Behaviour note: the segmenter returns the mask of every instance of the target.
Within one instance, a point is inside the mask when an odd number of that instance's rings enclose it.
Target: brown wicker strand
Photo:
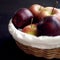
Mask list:
[[[16,41],[17,46],[25,52],[25,53],[33,55],[37,57],[43,57],[49,59],[56,58],[60,58],[60,48],[50,49],[40,49],[28,46],[21,44],[20,43]]]

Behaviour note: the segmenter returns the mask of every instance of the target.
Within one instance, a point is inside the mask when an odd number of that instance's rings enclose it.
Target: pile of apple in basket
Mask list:
[[[55,36],[60,35],[60,9],[59,9],[55,7],[51,7],[49,6],[45,7],[38,4],[34,4],[32,5],[28,8],[21,8],[15,13],[13,19],[12,17],[12,21],[16,28],[21,28],[22,30],[22,32],[33,35],[38,36],[44,35],[42,36],[46,35],[47,36]]]

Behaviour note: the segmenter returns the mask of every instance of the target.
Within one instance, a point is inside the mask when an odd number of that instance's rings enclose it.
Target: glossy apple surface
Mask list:
[[[31,23],[31,19],[34,17],[30,10],[26,8],[20,8],[16,13],[13,18],[12,21],[14,25],[18,28],[20,27],[20,28],[25,26],[26,25],[30,24]]]
[[[38,4],[35,4],[31,5],[29,9],[30,9],[30,10],[33,14],[35,17],[39,17],[38,16],[40,12],[44,7]]]
[[[33,35],[37,35],[37,28],[36,24],[32,24],[25,26],[22,30],[22,32]]]
[[[56,16],[60,16],[59,13],[60,15],[60,13],[59,9],[52,7],[45,7],[44,10],[41,11],[38,17],[38,19],[42,19],[47,16]],[[56,17],[58,18],[60,17]]]
[[[55,36],[60,35],[60,23],[59,19],[58,21],[56,17],[48,16],[49,17],[45,17],[43,21],[42,19],[42,21],[38,23],[37,28],[38,32],[42,35],[53,36]]]

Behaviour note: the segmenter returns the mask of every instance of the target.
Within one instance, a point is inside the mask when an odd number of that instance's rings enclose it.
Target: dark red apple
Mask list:
[[[30,10],[26,8],[20,8],[16,13],[13,18],[12,21],[14,25],[18,28],[20,27],[21,28],[31,23],[31,19],[34,17]]]
[[[51,36],[55,36],[60,35],[60,22],[56,17],[52,16],[47,16],[49,17],[45,17],[44,20],[40,20],[42,21],[38,23],[37,28],[37,29],[40,34],[38,35],[44,35]]]

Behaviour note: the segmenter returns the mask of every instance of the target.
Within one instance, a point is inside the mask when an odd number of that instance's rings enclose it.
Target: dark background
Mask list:
[[[29,60],[41,60],[39,59],[43,60],[41,59],[48,60],[44,58],[39,58],[29,55],[26,54],[17,47],[14,40],[10,34],[9,33],[8,28],[8,24],[11,17],[12,19],[12,15],[13,16],[15,11],[20,8],[25,7],[27,8],[33,4],[37,3],[42,5],[45,6],[53,6],[55,2],[55,0],[0,0],[0,60],[13,60],[11,59],[16,60],[23,60],[27,59],[27,60],[31,59]],[[60,0],[57,1],[59,1],[59,5],[58,3],[57,8],[59,8],[60,6]]]

